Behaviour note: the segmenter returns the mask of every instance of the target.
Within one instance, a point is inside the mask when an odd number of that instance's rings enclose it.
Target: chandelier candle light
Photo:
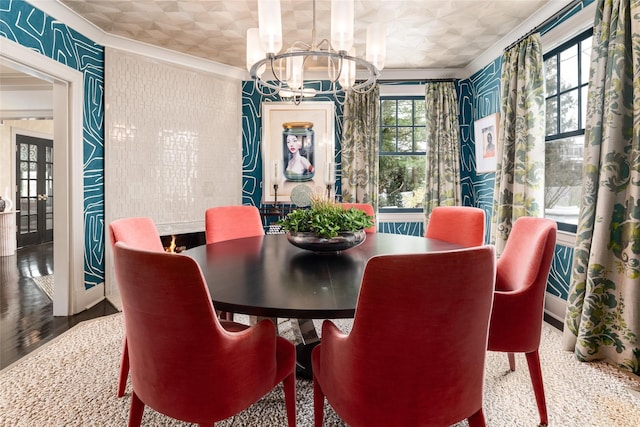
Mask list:
[[[313,23],[311,44],[296,40],[289,48],[282,52],[282,25],[280,0],[258,0],[259,28],[250,28],[247,32],[247,67],[259,93],[263,95],[277,95],[292,98],[295,103],[299,103],[304,97],[312,97],[316,95],[335,95],[340,91],[352,90],[359,93],[366,93],[374,87],[384,66],[386,46],[386,31],[384,26],[379,24],[370,24],[367,29],[366,59],[357,58],[354,46],[354,0],[331,0],[331,43],[326,38],[318,42],[316,38],[316,0],[313,1]],[[331,86],[327,89],[320,87],[304,87],[305,71],[310,71],[310,67],[317,68],[319,63],[325,69]],[[356,83],[356,71],[367,74],[362,80]]]
[[[324,179],[327,191],[327,199],[331,199],[331,191],[336,181],[335,168],[335,164],[332,162],[328,162],[326,166],[326,170]]]
[[[324,146],[325,146],[326,154],[325,154],[327,161],[325,167],[324,179],[324,183],[326,187],[327,193],[327,199],[331,200],[331,191],[336,181],[336,166],[333,160],[333,146],[329,143],[325,143]]]

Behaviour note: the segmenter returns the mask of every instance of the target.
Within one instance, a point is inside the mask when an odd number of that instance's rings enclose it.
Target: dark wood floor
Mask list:
[[[53,274],[53,243],[48,243],[19,249],[16,255],[0,257],[0,370],[23,357],[82,321],[115,313],[118,311],[106,300],[79,314],[67,317],[53,316],[53,305],[51,300],[34,282],[33,277]]]

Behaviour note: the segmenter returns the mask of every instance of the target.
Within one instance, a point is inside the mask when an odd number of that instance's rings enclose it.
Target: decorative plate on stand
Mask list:
[[[291,202],[298,207],[305,207],[310,206],[311,202],[311,198],[313,191],[311,187],[307,185],[303,184],[299,184],[292,188],[290,196]]]

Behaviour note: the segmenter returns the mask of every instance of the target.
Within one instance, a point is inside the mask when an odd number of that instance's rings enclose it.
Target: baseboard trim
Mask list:
[[[548,316],[553,319],[561,325],[565,324],[564,323],[566,308],[566,301],[558,296],[546,293],[545,302],[545,307],[544,311],[546,316]]]
[[[101,301],[105,299],[104,294],[104,283],[100,283],[84,291],[79,297],[79,306],[83,307],[80,311],[88,309],[92,307]]]
[[[119,311],[122,311],[122,304],[119,293],[114,295],[107,295],[106,299],[109,302]]]

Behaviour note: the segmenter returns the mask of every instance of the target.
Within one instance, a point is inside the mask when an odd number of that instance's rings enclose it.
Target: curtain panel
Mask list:
[[[564,332],[565,348],[574,352],[579,361],[603,360],[640,375],[640,349],[638,345],[640,330],[640,0],[599,0],[595,18],[586,117],[583,177],[583,193],[577,232]]]
[[[429,215],[435,206],[453,206],[460,205],[460,149],[458,109],[458,99],[454,82],[427,82],[425,89],[426,132],[427,149],[426,154],[426,187],[424,204],[425,220],[428,221]]]
[[[543,62],[543,56],[539,33],[534,33],[503,53],[501,81],[501,109],[498,141],[496,154],[497,158],[491,233],[491,243],[495,245],[497,254],[502,253],[514,221],[520,216],[529,216],[538,217],[543,215],[544,204],[545,112],[545,96]]]
[[[342,202],[370,203],[377,212],[378,200],[378,176],[379,126],[379,84],[374,89],[367,93],[356,93],[350,90],[347,95],[344,111],[343,125],[341,176]]]

